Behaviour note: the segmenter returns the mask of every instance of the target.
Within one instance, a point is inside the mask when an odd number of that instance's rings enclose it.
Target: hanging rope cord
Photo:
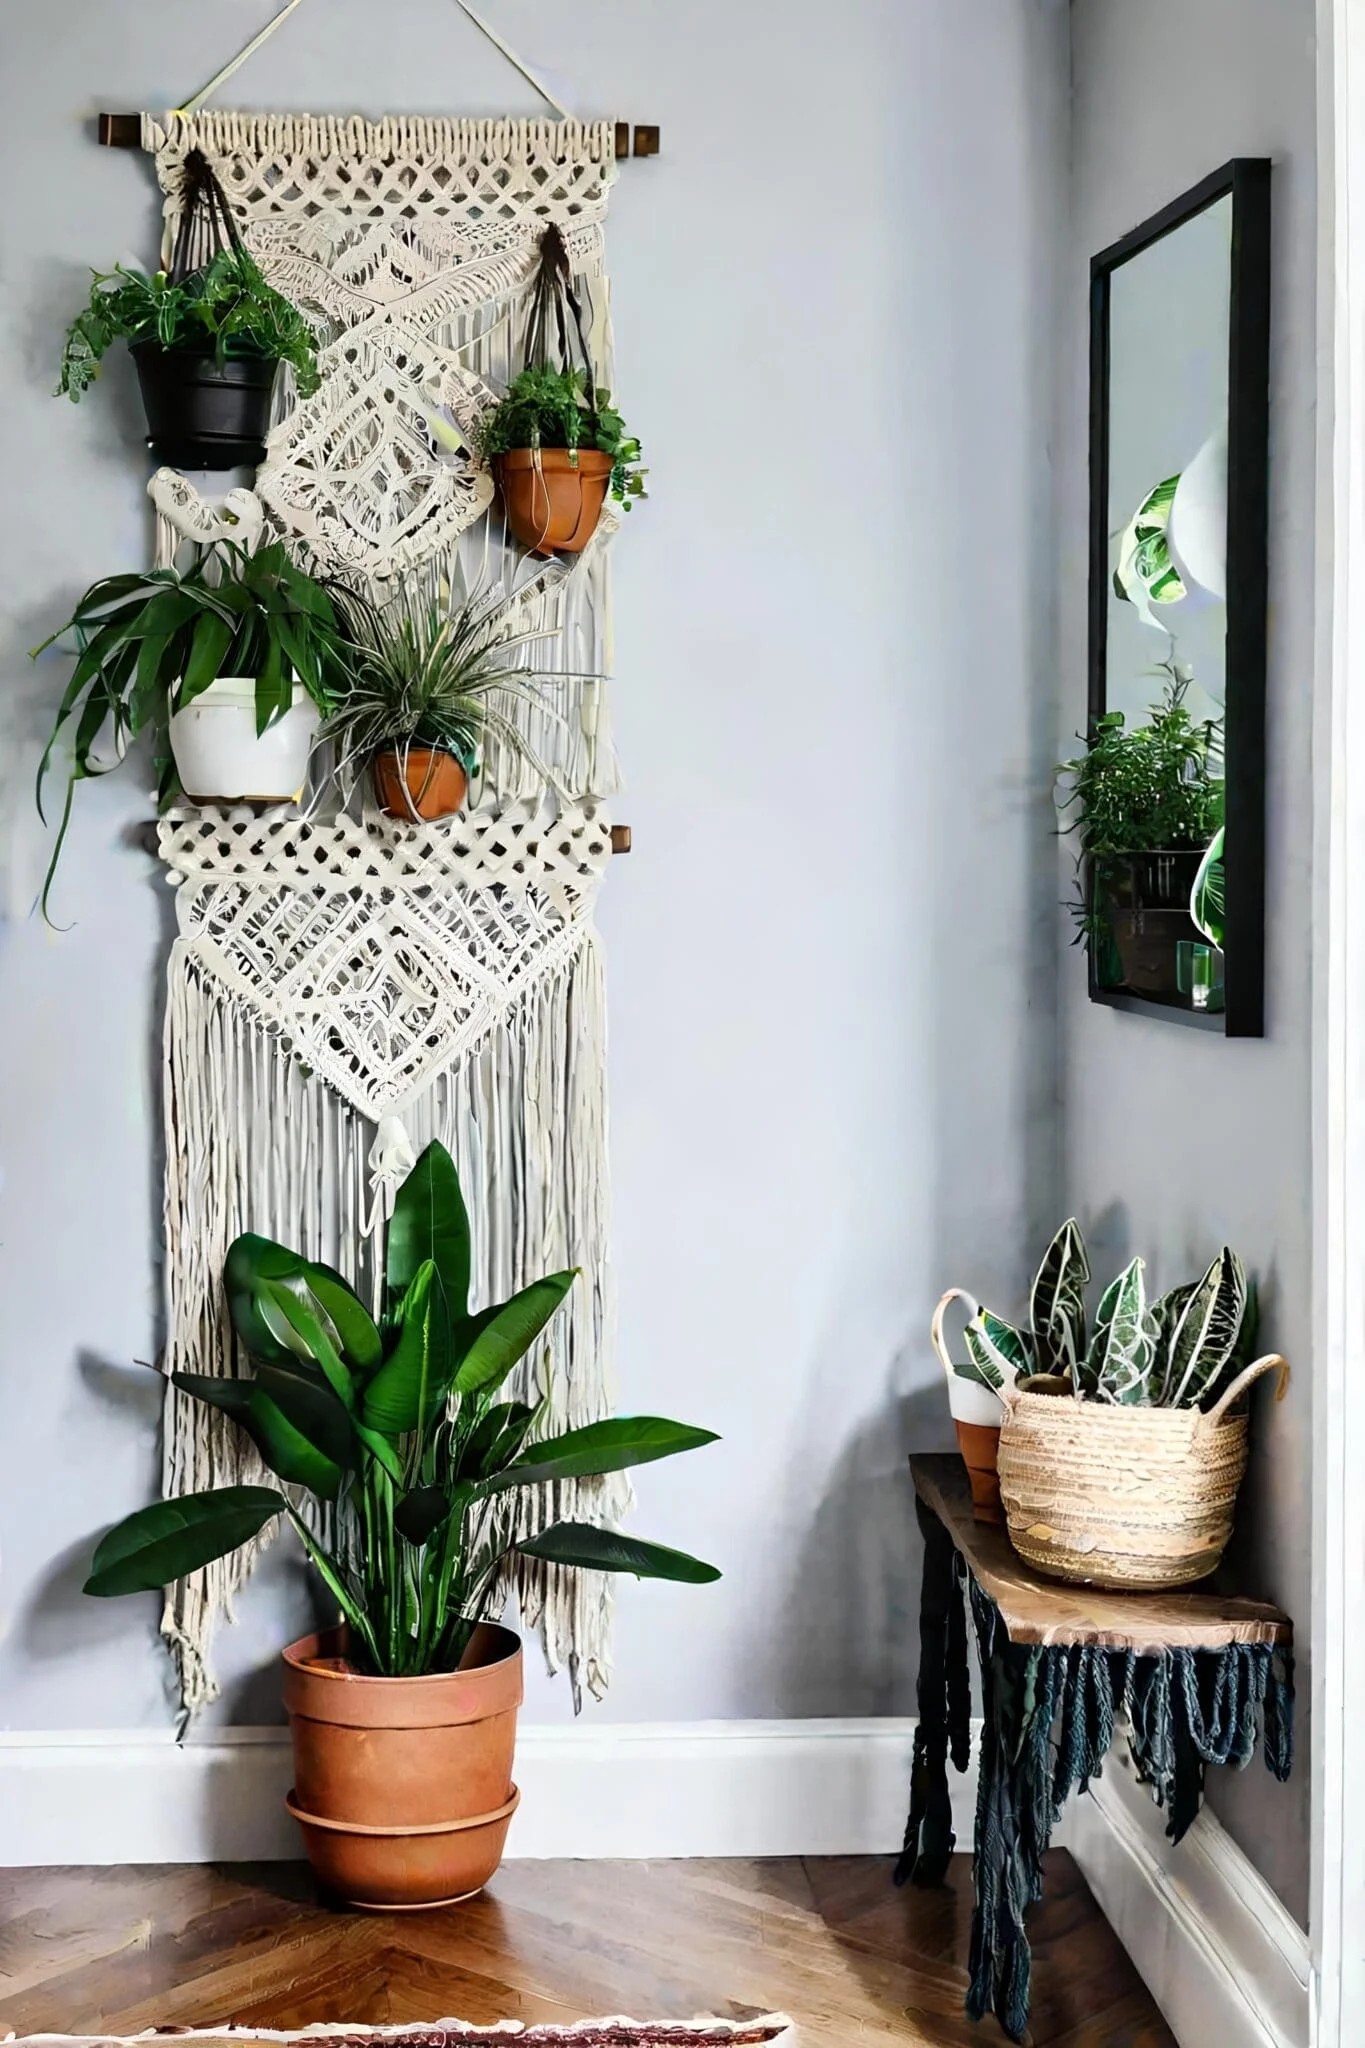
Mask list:
[[[277,31],[300,4],[302,0],[286,0],[284,4],[244,47],[204,84],[171,112],[187,117],[210,98]],[[570,121],[574,118],[569,111],[468,0],[454,0],[462,12],[551,109],[563,120]]]

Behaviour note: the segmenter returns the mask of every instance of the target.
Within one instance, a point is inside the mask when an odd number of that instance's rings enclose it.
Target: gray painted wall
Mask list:
[[[1282,1604],[1300,1622],[1299,1758],[1289,1787],[1277,1787],[1257,1765],[1243,1777],[1216,1773],[1209,1802],[1290,1908],[1306,1923],[1310,1826],[1307,1663],[1310,1580],[1310,881],[1314,546],[1315,53],[1313,0],[1079,0],[1072,10],[1074,103],[1069,251],[1062,306],[1061,655],[1060,741],[1067,743],[1085,714],[1086,284],[1089,257],[1234,154],[1274,158],[1268,849],[1267,1034],[1263,1042],[1231,1042],[1088,1004],[1079,955],[1064,967],[1063,1056],[1066,1085],[1065,1186],[1106,1272],[1140,1249],[1162,1287],[1193,1272],[1226,1239],[1260,1273],[1266,1348],[1281,1348],[1299,1367],[1286,1403],[1257,1402],[1234,1564],[1245,1585]]]
[[[698,1459],[642,1475],[639,1527],[717,1558],[728,1575],[712,1592],[625,1586],[609,1720],[910,1711],[918,1558],[902,1458],[910,1444],[948,1441],[945,1405],[924,1337],[932,1302],[949,1279],[1012,1301],[1054,1209],[1056,899],[1045,772],[1053,753],[1048,311],[1064,142],[1065,11],[1045,0],[758,0],[582,1],[572,11],[498,0],[496,19],[578,106],[663,123],[664,157],[623,170],[610,229],[622,391],[646,441],[654,495],[618,542],[618,715],[637,850],[612,872],[602,914],[610,955],[622,1404],[709,1422],[726,1442]],[[9,498],[0,604],[0,820],[11,916],[0,932],[0,1422],[8,1460],[0,1502],[0,1721],[17,1728],[156,1725],[170,1715],[151,1601],[95,1605],[75,1592],[93,1533],[150,1496],[155,1480],[156,1383],[130,1361],[156,1355],[159,987],[167,895],[126,835],[148,806],[134,773],[82,793],[56,902],[74,928],[58,937],[24,915],[42,863],[27,787],[57,673],[32,674],[23,654],[91,579],[142,558],[146,463],[126,364],[78,411],[50,399],[61,326],[86,288],[86,265],[152,253],[157,213],[146,163],[92,145],[94,110],[173,103],[267,18],[275,0],[14,8],[0,88],[0,175],[12,194],[0,287],[0,441],[23,496]],[[230,105],[531,112],[534,102],[445,0],[314,0],[227,89]],[[221,1644],[228,1717],[274,1718],[278,1643],[307,1617],[300,1577],[280,1546]],[[534,1681],[530,1718],[567,1715],[565,1689]]]

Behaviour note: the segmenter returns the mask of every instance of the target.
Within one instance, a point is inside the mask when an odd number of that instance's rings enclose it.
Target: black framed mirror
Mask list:
[[[1093,1000],[1238,1036],[1260,1036],[1263,1027],[1264,817],[1270,221],[1270,163],[1237,158],[1093,259],[1091,267],[1089,663],[1088,718],[1083,750],[1072,763],[1062,805],[1079,844],[1077,914]]]

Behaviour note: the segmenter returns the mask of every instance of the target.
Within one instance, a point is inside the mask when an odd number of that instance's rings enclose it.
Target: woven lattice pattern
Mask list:
[[[487,508],[494,490],[486,469],[433,440],[430,412],[444,408],[468,442],[494,394],[485,374],[502,365],[504,328],[533,271],[538,237],[550,221],[564,232],[576,270],[589,279],[602,272],[601,226],[614,169],[612,125],[531,121],[357,120],[208,113],[144,120],[144,146],[155,153],[170,232],[177,223],[183,156],[196,146],[210,159],[265,275],[312,316],[322,338],[319,393],[295,405],[273,431],[255,488],[274,516],[327,569],[384,578],[423,563],[452,544]]]
[[[199,965],[359,1112],[373,1120],[402,1108],[437,1075],[460,1059],[545,976],[563,965],[580,943],[610,852],[610,831],[597,805],[582,805],[557,814],[525,805],[476,811],[453,824],[416,830],[378,818],[311,823],[286,810],[261,816],[247,810],[178,812],[161,825],[161,854],[176,880],[180,939]]]

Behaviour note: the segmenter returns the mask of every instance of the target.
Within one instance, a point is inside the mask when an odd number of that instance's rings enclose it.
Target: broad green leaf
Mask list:
[[[1197,1283],[1184,1283],[1167,1291],[1153,1303],[1149,1312],[1156,1351],[1152,1380],[1153,1397],[1158,1406],[1165,1402],[1171,1339]]]
[[[367,1427],[392,1438],[414,1430],[444,1401],[450,1388],[453,1366],[449,1316],[434,1264],[429,1258],[419,1267],[402,1300],[398,1343],[366,1386],[361,1414]]]
[[[1192,920],[1213,946],[1221,950],[1225,943],[1225,828],[1220,827],[1204,853],[1192,888],[1190,910]]]
[[[718,1441],[716,1433],[657,1417],[607,1418],[525,1447],[516,1463],[479,1485],[478,1492],[489,1495],[515,1486],[543,1483],[569,1477],[602,1475],[675,1455]]]
[[[199,616],[194,625],[190,656],[186,665],[179,694],[180,705],[186,705],[203,693],[222,672],[222,664],[234,638],[234,629],[215,612],[205,611]]]
[[[538,1410],[528,1402],[511,1401],[490,1406],[467,1437],[460,1453],[457,1477],[474,1479],[492,1476],[514,1461],[537,1418]]]
[[[458,1363],[454,1378],[455,1390],[462,1395],[495,1390],[525,1354],[558,1310],[578,1274],[575,1268],[533,1282],[507,1302],[487,1308],[455,1329],[455,1347]]]
[[[1025,1335],[987,1309],[981,1308],[967,1323],[964,1334],[969,1360],[980,1379],[998,1393],[1005,1384],[1031,1375],[1035,1369],[1031,1345]]]
[[[387,1238],[387,1284],[394,1298],[405,1294],[420,1266],[429,1259],[434,1263],[453,1319],[463,1318],[467,1309],[470,1278],[470,1241],[468,1219],[453,1160],[444,1146],[435,1141],[425,1148],[397,1193]]]
[[[1074,1217],[1060,1227],[1046,1252],[1034,1280],[1030,1298],[1030,1321],[1033,1343],[1033,1371],[1074,1378],[1086,1349],[1085,1290],[1091,1277],[1082,1234]]]
[[[722,1576],[716,1567],[681,1552],[618,1532],[585,1523],[559,1522],[534,1537],[524,1539],[513,1546],[518,1553],[566,1566],[697,1584],[713,1582]]]
[[[1176,602],[1187,594],[1170,558],[1167,531],[1179,479],[1179,473],[1159,482],[1145,498],[1120,537],[1113,586],[1119,599],[1132,603],[1144,622],[1163,631],[1167,629],[1152,607]]]
[[[382,1338],[372,1316],[359,1297],[339,1273],[319,1262],[308,1261],[303,1264],[302,1280],[323,1313],[347,1362],[362,1372],[371,1372],[380,1364],[383,1354]]]
[[[1088,1362],[1096,1393],[1102,1399],[1125,1405],[1143,1405],[1152,1402],[1151,1378],[1156,1346],[1146,1309],[1143,1260],[1139,1257],[1131,1261],[1103,1297]]]
[[[269,1468],[286,1483],[305,1487],[323,1499],[335,1499],[341,1485],[342,1467],[297,1424],[260,1381],[176,1372],[171,1375],[174,1384],[186,1393],[230,1415],[253,1440]],[[282,1372],[276,1372],[276,1386],[286,1378]]]
[[[269,1318],[278,1314],[280,1322],[271,1326],[281,1333],[286,1325],[300,1344],[300,1356],[320,1367],[332,1389],[349,1413],[354,1411],[355,1391],[350,1374],[310,1299],[301,1298],[288,1284],[278,1280],[266,1280],[261,1283],[260,1298],[263,1313]]]
[[[310,1302],[332,1344],[361,1372],[373,1370],[382,1356],[382,1342],[372,1317],[354,1291],[335,1270],[254,1233],[243,1233],[230,1246],[225,1263],[224,1279],[230,1313],[238,1338],[255,1359],[278,1363],[310,1356],[306,1343],[273,1305],[265,1289],[265,1282],[279,1283]]]
[[[1207,1391],[1219,1380],[1237,1350],[1248,1305],[1248,1287],[1245,1267],[1237,1254],[1226,1245],[1191,1293],[1171,1336],[1164,1385],[1164,1404],[1175,1407],[1197,1406]]]
[[[396,1505],[394,1516],[395,1525],[406,1540],[418,1547],[424,1546],[447,1519],[451,1511],[451,1503],[440,1487],[429,1486],[414,1490]]]
[[[288,1507],[284,1497],[272,1488],[238,1486],[156,1502],[123,1520],[99,1542],[84,1592],[100,1597],[158,1590],[202,1566],[241,1547]]]

